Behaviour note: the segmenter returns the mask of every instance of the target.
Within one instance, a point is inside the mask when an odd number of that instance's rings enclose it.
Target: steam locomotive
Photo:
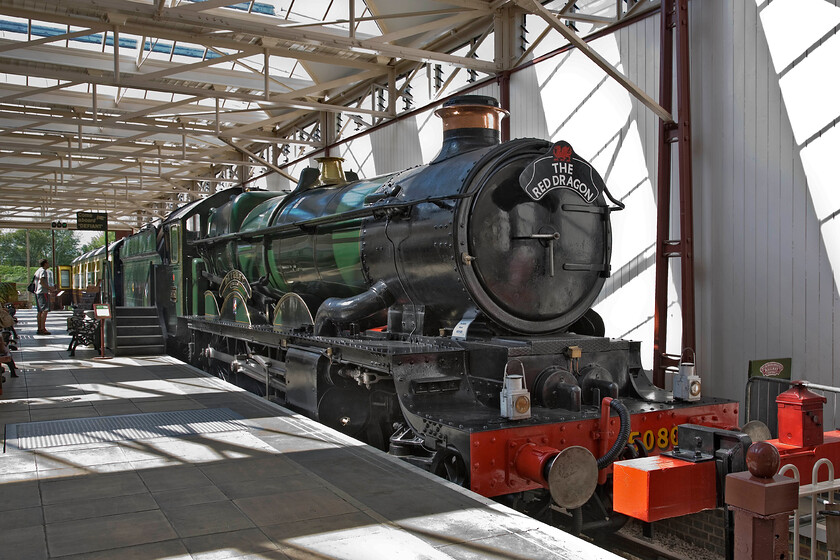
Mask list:
[[[618,458],[660,453],[675,446],[678,425],[690,423],[723,428],[737,427],[738,403],[699,396],[699,384],[681,400],[652,385],[641,365],[640,343],[604,337],[604,323],[591,307],[610,271],[611,213],[624,207],[612,197],[598,172],[567,143],[524,138],[500,144],[499,124],[505,113],[492,97],[460,96],[438,108],[444,130],[442,149],[430,164],[362,181],[341,169],[340,158],[320,157],[321,169],[306,168],[290,195],[231,189],[175,210],[155,231],[157,245],[151,250],[149,230],[125,241],[114,275],[126,305],[156,305],[165,328],[170,352],[182,352],[188,360],[346,434],[356,437],[485,496],[497,498],[526,512],[578,523],[583,509],[609,512],[611,463]]]

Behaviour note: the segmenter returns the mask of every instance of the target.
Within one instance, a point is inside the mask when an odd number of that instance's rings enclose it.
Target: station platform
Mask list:
[[[611,553],[434,476],[168,356],[95,359],[96,350],[79,348],[73,358],[67,353],[66,312],[50,312],[47,326],[53,336],[35,336],[35,311],[22,309],[17,315],[21,346],[14,354],[20,377],[6,377],[0,402],[0,423],[5,425],[4,452],[0,458],[0,558],[89,560],[194,559],[446,559],[525,558],[544,559],[619,558]]]

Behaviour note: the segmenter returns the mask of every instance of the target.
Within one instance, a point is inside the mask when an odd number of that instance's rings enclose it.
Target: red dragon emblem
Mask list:
[[[555,145],[553,149],[553,155],[554,159],[567,162],[571,160],[572,154],[572,150],[571,146],[567,145]]]

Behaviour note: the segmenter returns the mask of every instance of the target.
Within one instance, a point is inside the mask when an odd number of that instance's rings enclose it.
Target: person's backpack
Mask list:
[[[35,277],[33,274],[33,279],[27,287],[27,291],[34,294],[36,291]]]

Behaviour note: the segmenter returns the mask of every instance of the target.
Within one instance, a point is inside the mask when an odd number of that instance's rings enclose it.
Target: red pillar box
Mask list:
[[[811,447],[823,444],[823,406],[826,402],[826,398],[809,390],[801,381],[796,381],[791,389],[782,393],[777,397],[779,442],[783,444],[801,447]]]

